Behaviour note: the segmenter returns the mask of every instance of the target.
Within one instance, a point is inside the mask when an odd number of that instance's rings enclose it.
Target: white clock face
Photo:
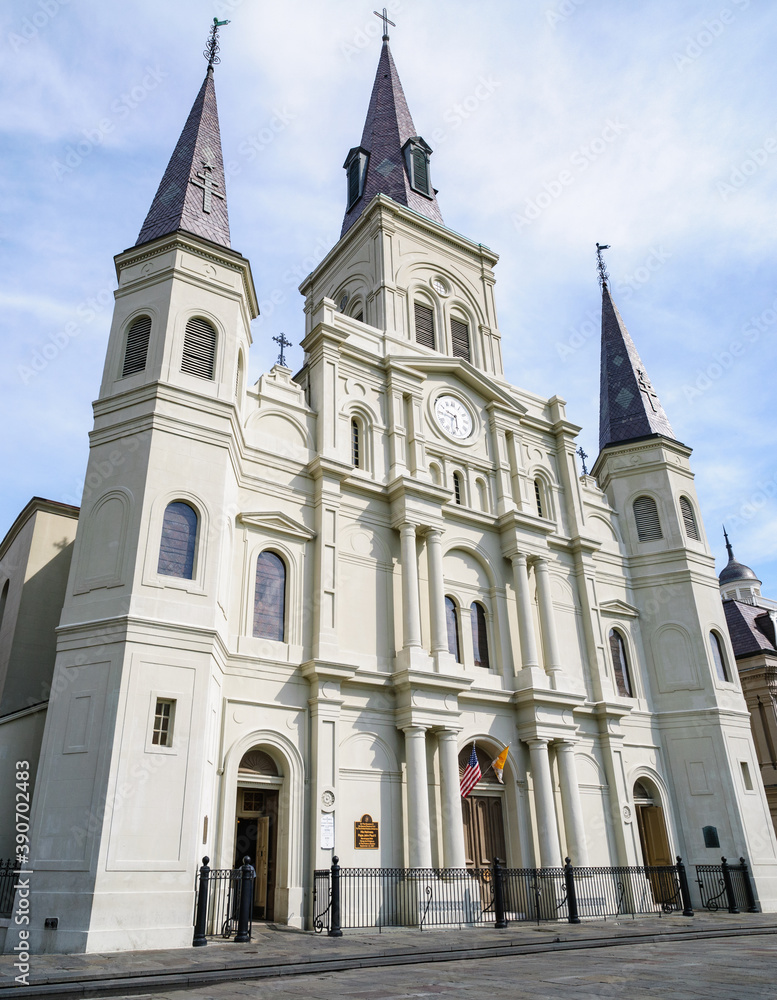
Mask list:
[[[465,406],[457,398],[447,395],[443,395],[438,398],[435,405],[435,414],[441,428],[454,438],[463,439],[467,438],[472,432],[472,418]]]

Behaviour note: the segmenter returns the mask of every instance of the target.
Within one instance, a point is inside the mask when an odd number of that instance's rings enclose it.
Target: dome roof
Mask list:
[[[729,560],[719,576],[719,583],[721,586],[731,584],[737,582],[754,582],[760,585],[761,582],[752,569],[736,560],[726,532],[724,527],[724,534]]]

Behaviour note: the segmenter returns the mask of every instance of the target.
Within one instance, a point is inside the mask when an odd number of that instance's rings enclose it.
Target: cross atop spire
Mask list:
[[[387,9],[384,7],[381,15],[376,11],[373,12],[376,16],[382,19],[383,23],[383,35],[382,37],[384,41],[389,41],[388,26],[389,25],[396,27],[396,24],[388,19],[387,13]]]

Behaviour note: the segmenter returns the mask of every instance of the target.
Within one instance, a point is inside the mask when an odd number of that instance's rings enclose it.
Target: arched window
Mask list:
[[[144,371],[146,366],[151,326],[151,318],[147,316],[141,316],[132,323],[127,333],[122,373],[122,378],[133,374]]]
[[[685,497],[681,496],[679,502],[684,525],[687,536],[692,539],[700,540],[698,529],[693,508],[689,500]]]
[[[714,632],[709,632],[709,639],[713,660],[718,678],[722,681],[729,682],[730,678],[728,673],[724,651],[719,636]]]
[[[633,508],[639,541],[659,540],[663,537],[656,504],[653,498],[648,496],[642,496],[635,499]]]
[[[1,592],[0,593],[0,629],[2,627],[9,591],[9,580],[6,580]]]
[[[187,503],[176,501],[168,505],[164,513],[158,565],[158,574],[185,579],[193,579],[198,518],[194,509]]]
[[[212,380],[214,376],[216,343],[216,331],[210,323],[198,316],[189,320],[186,326],[181,366],[181,371],[205,379]]]
[[[432,308],[419,302],[415,302],[414,305],[416,341],[424,346],[435,349],[434,315]]]
[[[445,603],[447,630],[448,651],[455,657],[456,662],[461,662],[459,637],[458,614],[458,609],[452,598],[446,596]]]
[[[475,665],[489,670],[489,657],[487,633],[487,621],[484,606],[478,602],[473,602],[471,606],[471,614],[474,660]]]
[[[441,474],[440,467],[435,463],[430,463],[429,469],[430,475],[434,484],[439,486],[441,483]]]
[[[469,361],[470,359],[470,341],[469,328],[467,323],[455,318],[451,318],[450,324],[451,328],[452,353],[454,357],[462,358]]]
[[[457,505],[461,505],[463,501],[462,496],[462,485],[460,476],[458,472],[454,472],[452,477],[453,481],[454,495],[455,502]]]
[[[534,488],[537,513],[539,517],[544,518],[546,514],[544,499],[544,492],[543,485],[540,479],[538,478],[534,480]]]
[[[282,559],[273,552],[263,551],[257,560],[253,628],[254,637],[266,638],[278,641],[284,641],[285,629],[285,610],[286,568]]]
[[[241,397],[242,391],[243,367],[243,356],[242,351],[239,352],[236,370],[235,389],[235,399],[239,402]]]
[[[479,477],[476,481],[476,485],[478,493],[478,497],[481,510],[486,513],[489,511],[488,492],[487,486],[484,480]]]
[[[609,641],[616,685],[618,694],[625,697],[633,697],[626,647],[623,637],[616,629],[612,629],[609,634]]]
[[[352,418],[351,423],[351,459],[353,467],[362,469],[363,465],[362,443],[361,436],[361,430],[359,422],[357,418]]]

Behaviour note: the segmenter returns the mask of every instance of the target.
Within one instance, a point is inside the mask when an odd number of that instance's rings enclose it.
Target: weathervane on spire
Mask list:
[[[383,41],[389,41],[388,26],[389,25],[396,27],[396,24],[388,19],[387,10],[384,6],[382,14],[374,11],[375,16],[377,16],[383,20]]]
[[[279,335],[272,338],[273,341],[279,344],[280,350],[278,362],[282,367],[286,367],[285,354],[285,348],[294,345],[285,338],[285,334],[283,332]]]
[[[596,245],[597,260],[598,278],[600,286],[604,288],[609,280],[609,274],[606,269],[605,263],[602,255],[602,251],[609,249],[611,245],[602,245],[597,242]]]
[[[208,61],[208,68],[212,69],[214,65],[219,64],[220,60],[218,53],[220,49],[218,41],[218,31],[219,27],[229,24],[230,20],[223,20],[219,21],[217,17],[214,17],[207,44],[203,54]]]

